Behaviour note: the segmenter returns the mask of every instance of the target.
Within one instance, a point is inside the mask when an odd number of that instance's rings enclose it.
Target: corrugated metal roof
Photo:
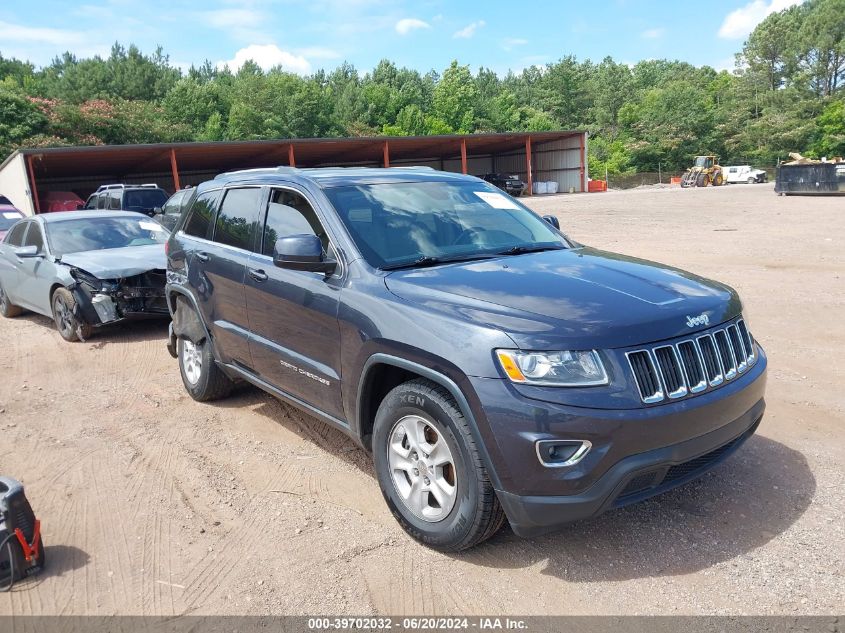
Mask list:
[[[119,145],[43,148],[17,150],[0,165],[0,170],[18,153],[31,158],[37,178],[63,178],[96,175],[123,176],[140,173],[170,172],[171,150],[175,151],[179,171],[218,171],[273,165],[288,165],[288,149],[293,145],[296,165],[312,167],[382,161],[385,141],[389,144],[390,161],[438,157],[445,158],[459,156],[462,138],[466,141],[467,155],[495,154],[523,149],[529,133],[487,133],[485,134],[403,137],[323,138]],[[568,130],[530,133],[534,144],[567,138],[584,132]]]

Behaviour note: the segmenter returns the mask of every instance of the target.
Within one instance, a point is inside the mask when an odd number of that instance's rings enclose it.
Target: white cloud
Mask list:
[[[458,31],[453,34],[453,38],[463,38],[467,39],[472,38],[477,30],[482,27],[486,24],[484,20],[479,20],[479,21],[471,23],[462,29]]]
[[[514,48],[518,46],[522,46],[528,44],[528,40],[521,38],[505,38],[502,42],[502,48],[506,51],[510,51]]]
[[[402,35],[407,35],[410,31],[418,29],[430,28],[430,25],[422,20],[414,18],[404,18],[396,22],[395,27],[396,32]]]
[[[804,0],[753,0],[747,4],[733,11],[726,16],[718,32],[719,37],[726,39],[740,39],[750,34],[757,25],[772,13],[800,4]]]
[[[256,27],[262,24],[264,17],[261,12],[249,9],[242,9],[221,9],[204,12],[200,14],[203,21],[215,28],[225,29],[229,28],[238,29]]]
[[[653,29],[648,29],[642,32],[641,36],[646,39],[658,39],[662,37],[665,33],[665,29],[661,28],[651,28]]]
[[[304,75],[311,72],[311,65],[305,57],[282,50],[274,44],[262,45],[253,44],[237,51],[231,60],[217,62],[216,67],[221,68],[228,66],[232,71],[237,71],[245,62],[252,60],[265,71],[277,66],[281,66],[286,71]]]
[[[84,33],[74,30],[66,30],[42,27],[32,27],[0,21],[0,30],[3,34],[2,38],[5,42],[14,41],[29,43],[35,42],[57,46],[71,46],[85,43],[87,38]]]

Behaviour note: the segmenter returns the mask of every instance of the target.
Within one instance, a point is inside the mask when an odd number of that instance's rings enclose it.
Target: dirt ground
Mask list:
[[[506,528],[490,542],[458,556],[425,549],[404,535],[383,504],[368,456],[338,432],[259,391],[245,386],[227,401],[205,405],[193,402],[182,388],[176,363],[164,350],[165,324],[144,323],[101,331],[87,343],[65,344],[47,319],[32,314],[0,322],[0,473],[20,478],[42,522],[48,560],[47,571],[0,595],[0,614],[784,614],[843,613],[845,402],[845,282],[845,198],[775,197],[771,185],[740,185],[706,190],[657,189],[527,199],[537,211],[557,214],[565,231],[580,242],[672,264],[730,283],[742,293],[753,332],[769,353],[768,411],[758,433],[732,458],[703,479],[665,495],[534,540],[520,540]]]

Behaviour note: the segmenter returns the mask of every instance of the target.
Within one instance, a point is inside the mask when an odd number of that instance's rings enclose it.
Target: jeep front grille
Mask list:
[[[732,380],[752,366],[757,359],[753,340],[743,319],[739,319],[726,326],[693,338],[669,344],[662,344],[626,353],[642,402],[650,404],[699,393]]]

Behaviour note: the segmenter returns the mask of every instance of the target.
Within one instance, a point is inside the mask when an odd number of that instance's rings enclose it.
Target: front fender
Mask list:
[[[389,365],[412,372],[443,387],[451,394],[469,425],[476,446],[481,456],[491,482],[497,489],[501,489],[501,480],[495,464],[502,463],[500,459],[494,460],[487,447],[497,447],[479,401],[468,379],[461,374],[455,380],[438,370],[426,365],[401,357],[382,352],[371,354],[364,364],[358,381],[355,432],[359,434],[360,441],[361,422],[366,404],[364,397],[369,373],[378,365]]]

